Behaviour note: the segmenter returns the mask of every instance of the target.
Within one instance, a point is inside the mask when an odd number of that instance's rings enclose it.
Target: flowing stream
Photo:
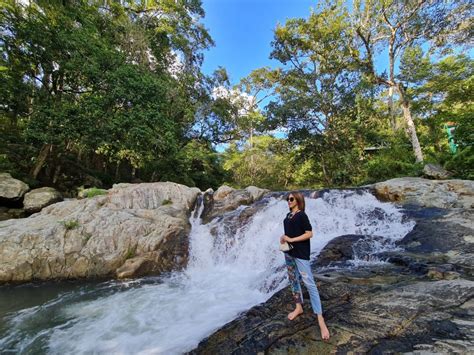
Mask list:
[[[280,198],[270,197],[258,203],[262,206],[242,225],[238,225],[239,217],[248,207],[244,206],[204,226],[198,217],[201,211],[195,211],[190,219],[191,224],[189,264],[185,270],[157,277],[148,277],[131,281],[117,281],[77,283],[72,282],[50,283],[0,287],[0,353],[88,354],[92,353],[137,354],[179,354],[195,348],[201,340],[251,307],[265,301],[287,284],[284,256],[278,249],[279,238],[283,233],[282,221],[287,212],[287,203]],[[393,242],[407,234],[414,226],[413,222],[405,220],[401,212],[392,204],[379,202],[370,193],[351,191],[330,191],[319,199],[306,198],[306,211],[313,226],[314,236],[311,240],[312,258],[316,258],[318,253],[332,239],[343,234],[361,234],[381,236],[371,252],[394,247]],[[353,265],[381,262],[373,258],[355,259]]]

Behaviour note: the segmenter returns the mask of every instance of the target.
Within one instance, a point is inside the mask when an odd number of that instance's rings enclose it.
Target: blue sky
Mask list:
[[[285,23],[286,19],[297,17],[308,17],[311,8],[316,6],[317,2],[313,0],[217,0],[203,0],[203,5],[206,15],[203,22],[210,33],[215,42],[215,46],[205,53],[205,60],[203,66],[204,73],[210,74],[219,66],[225,67],[230,77],[232,84],[236,84],[242,77],[246,76],[253,70],[265,66],[276,66],[277,62],[269,59],[271,51],[271,42],[273,38],[273,32],[278,22]]]
[[[269,59],[273,37],[273,32],[278,23],[284,24],[287,19],[297,17],[308,17],[311,9],[317,6],[318,0],[202,0],[203,7],[206,13],[206,17],[202,21],[215,42],[215,46],[204,53],[205,57],[202,70],[207,74],[211,74],[218,66],[222,66],[226,69],[230,76],[232,84],[237,84],[241,78],[246,76],[253,70],[265,66],[277,67],[280,63]],[[376,68],[380,72],[388,69],[387,51],[382,51],[375,59]],[[469,56],[473,55],[474,50],[466,51]]]

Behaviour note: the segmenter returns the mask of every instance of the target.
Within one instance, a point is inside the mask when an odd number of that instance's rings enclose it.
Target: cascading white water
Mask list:
[[[61,354],[65,353],[164,354],[181,353],[193,349],[202,339],[252,306],[265,301],[275,292],[285,286],[286,282],[283,254],[278,250],[279,237],[283,234],[282,220],[288,211],[286,201],[270,197],[262,209],[255,213],[246,225],[233,229],[228,227],[229,220],[219,218],[204,226],[198,218],[191,217],[190,258],[187,269],[159,278],[147,278],[127,283],[116,281],[105,283],[90,289],[65,293],[42,305],[26,309],[10,314],[7,318],[9,329],[0,337],[0,349],[23,350],[40,349],[49,353]],[[331,191],[322,198],[306,200],[306,210],[314,229],[314,236],[311,241],[313,258],[334,237],[345,234],[362,234],[382,236],[388,242],[402,237],[413,228],[413,222],[403,221],[402,215],[395,206],[377,201],[371,194],[349,191]],[[39,328],[31,326],[35,321]]]

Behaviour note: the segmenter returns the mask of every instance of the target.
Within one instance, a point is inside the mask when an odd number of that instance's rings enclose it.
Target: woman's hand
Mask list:
[[[280,239],[280,243],[283,244],[285,242],[292,242],[292,238],[289,237],[285,235],[283,235]]]

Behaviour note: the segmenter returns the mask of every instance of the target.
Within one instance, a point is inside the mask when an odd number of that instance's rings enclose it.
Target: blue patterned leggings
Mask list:
[[[310,262],[311,261],[292,257],[285,252],[285,260],[287,267],[289,279],[295,303],[303,304],[303,296],[300,281],[303,281],[309,293],[312,307],[315,314],[322,315],[322,308],[320,298],[311,269]]]

